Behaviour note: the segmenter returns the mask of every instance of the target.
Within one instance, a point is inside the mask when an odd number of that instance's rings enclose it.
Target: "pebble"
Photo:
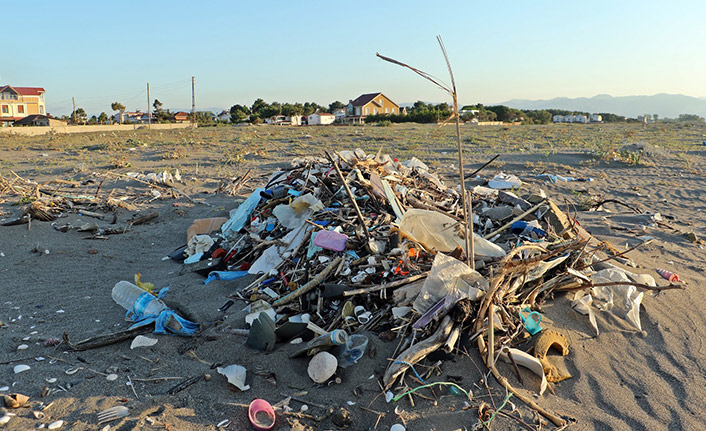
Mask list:
[[[22,344],[17,347],[17,350],[24,350],[28,348],[29,346],[26,344]]]
[[[1,387],[0,388],[0,392],[4,392],[9,391],[10,387],[8,386],[3,386]]]
[[[64,422],[63,420],[58,420],[49,424],[47,428],[50,429],[57,429],[63,426]]]
[[[106,380],[111,381],[115,381],[118,377],[118,375],[116,374],[110,374],[106,376]]]
[[[32,368],[31,367],[27,365],[21,364],[14,367],[14,373],[17,374],[28,370]]]
[[[406,430],[404,426],[400,424],[395,424],[391,426],[390,431],[404,431]]]
[[[0,417],[0,426],[3,426],[9,422],[11,418],[11,416],[7,415],[3,415],[5,416]]]

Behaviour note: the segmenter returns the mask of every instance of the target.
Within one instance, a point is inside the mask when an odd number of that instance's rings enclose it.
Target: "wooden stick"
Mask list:
[[[435,333],[426,339],[410,347],[399,355],[396,360],[414,364],[422,359],[432,352],[436,350],[446,342],[454,326],[450,316],[446,315],[442,320]],[[388,388],[393,384],[397,377],[410,367],[404,363],[394,362],[386,371],[383,378],[384,385]]]
[[[352,296],[360,294],[366,294],[375,292],[389,288],[399,287],[416,281],[424,278],[428,276],[429,272],[428,270],[427,272],[409,277],[405,279],[399,280],[386,284],[374,286],[367,288],[363,288],[352,290],[344,291],[342,296]]]
[[[370,241],[370,236],[367,225],[365,224],[365,220],[352,192],[349,187],[338,165],[329,153],[325,151],[326,156],[327,156],[335,169],[356,211],[357,216],[360,223],[362,227],[367,240]]]
[[[290,302],[308,292],[323,282],[328,276],[342,261],[344,257],[339,256],[332,262],[321,272],[313,279],[303,286],[283,297],[273,302],[273,306],[280,306]]]

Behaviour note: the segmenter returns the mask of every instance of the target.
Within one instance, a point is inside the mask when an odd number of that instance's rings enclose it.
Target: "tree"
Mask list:
[[[682,122],[705,122],[704,118],[694,114],[680,114],[677,119],[677,121]]]
[[[658,122],[659,116],[658,114],[653,114],[653,118],[654,122]]]
[[[101,112],[97,119],[101,124],[106,124],[108,121],[108,117],[106,113],[105,112]]]
[[[116,101],[111,104],[111,108],[113,111],[117,111],[121,113],[119,122],[122,123],[122,112],[124,112],[125,108],[125,106],[120,103]]]
[[[169,121],[172,116],[168,109],[165,111],[162,107],[164,104],[157,99],[155,99],[153,103],[154,112],[152,116],[155,122],[165,122]]]
[[[336,101],[329,104],[328,112],[332,114],[335,110],[342,109],[346,107],[343,103],[339,101]]]
[[[262,117],[261,112],[261,111],[269,106],[263,99],[259,98],[254,101],[254,102],[250,109],[252,115],[259,117]]]
[[[84,109],[79,107],[74,112],[74,116],[73,120],[74,124],[79,124],[77,123],[81,122],[85,123],[87,115]]]
[[[236,104],[231,107],[229,111],[231,116],[231,123],[238,123],[246,120],[250,114],[250,110],[247,106]]]

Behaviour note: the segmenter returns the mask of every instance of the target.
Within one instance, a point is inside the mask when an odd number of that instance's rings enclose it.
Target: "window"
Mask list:
[[[383,99],[381,97],[379,100],[379,104],[382,106],[384,103]]]
[[[389,108],[385,108],[385,114],[389,114]]]
[[[378,109],[376,108],[373,109],[373,114],[376,115],[378,114]]]
[[[369,108],[366,107],[364,110],[364,114],[367,115],[369,114]]]
[[[19,113],[23,113],[25,112],[24,107],[23,105],[18,105],[17,108],[17,112]]]
[[[42,114],[43,116],[44,112],[44,107],[45,106],[41,105],[40,104],[39,109],[40,114]]]
[[[2,113],[4,114],[8,114],[9,112],[9,106],[7,105],[2,105]]]

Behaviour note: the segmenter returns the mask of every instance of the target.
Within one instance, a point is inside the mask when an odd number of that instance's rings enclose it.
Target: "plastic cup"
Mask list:
[[[261,399],[256,399],[250,403],[248,413],[249,419],[254,429],[258,431],[268,431],[274,427],[276,418],[273,407],[265,400]]]

